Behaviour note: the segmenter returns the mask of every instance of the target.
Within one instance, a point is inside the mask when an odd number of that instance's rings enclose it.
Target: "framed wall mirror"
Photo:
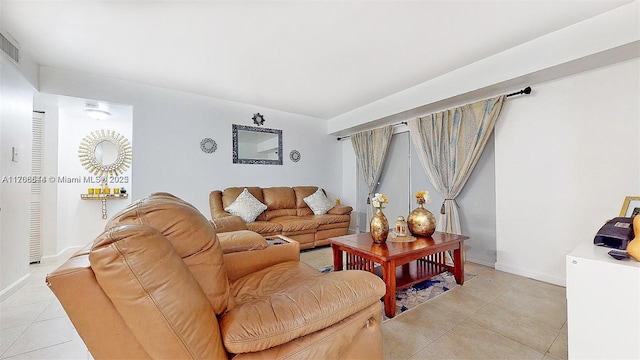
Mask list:
[[[233,163],[242,164],[256,164],[279,165],[283,165],[282,144],[282,130],[263,128],[233,124],[233,131],[232,135],[233,143]]]
[[[81,140],[78,153],[82,166],[86,168],[89,172],[99,176],[106,175],[120,175],[130,167],[132,158],[132,147],[127,138],[120,134],[112,130],[106,130],[102,129],[91,133]]]

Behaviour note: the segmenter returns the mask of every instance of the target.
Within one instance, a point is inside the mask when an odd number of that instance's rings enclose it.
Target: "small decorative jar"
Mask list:
[[[382,211],[382,207],[378,207],[376,212],[373,216],[370,223],[370,233],[372,237],[374,243],[382,243],[386,242],[389,232],[389,225],[388,221],[386,217]]]
[[[395,230],[396,236],[400,236],[403,237],[407,235],[407,227],[406,229],[407,224],[403,216],[399,216],[396,222],[395,223]]]
[[[104,194],[110,194],[110,188],[106,187],[103,189]]]
[[[93,195],[94,193],[94,188],[88,188],[88,194]]]

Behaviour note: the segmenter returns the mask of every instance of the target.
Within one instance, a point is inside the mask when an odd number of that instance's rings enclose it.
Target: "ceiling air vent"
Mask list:
[[[19,63],[19,49],[11,42],[1,33],[0,34],[0,48],[12,59],[17,63]]]

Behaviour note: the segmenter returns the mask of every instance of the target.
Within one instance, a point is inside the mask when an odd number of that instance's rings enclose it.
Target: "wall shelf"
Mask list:
[[[80,194],[81,199],[84,200],[117,200],[126,199],[128,198],[128,194]]]
[[[128,194],[118,193],[120,194],[80,194],[81,200],[100,200],[102,203],[102,219],[108,219],[107,212],[107,200],[123,200],[128,198]]]

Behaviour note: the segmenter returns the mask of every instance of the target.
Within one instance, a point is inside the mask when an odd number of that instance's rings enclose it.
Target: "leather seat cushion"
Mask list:
[[[310,230],[310,231],[314,231],[318,228],[319,224],[317,221],[301,218],[297,216],[284,216],[271,219],[270,222],[278,223],[282,226],[281,230],[283,233],[287,233],[302,232]]]
[[[236,307],[224,314],[219,320],[224,344],[228,351],[234,353],[256,352],[286,343],[292,340],[330,326],[379,301],[385,292],[385,284],[379,277],[367,272],[355,270],[341,271],[323,274],[303,262],[285,262],[245,276],[231,283],[231,293],[235,299]]]
[[[311,215],[305,216],[302,218],[309,220],[315,221],[320,225],[332,224],[348,222],[350,221],[350,215],[332,215],[326,214],[324,215]]]
[[[266,234],[270,235],[275,234],[280,234],[282,231],[282,225],[278,223],[266,221],[255,221],[257,222],[247,223],[248,229],[263,235]]]

